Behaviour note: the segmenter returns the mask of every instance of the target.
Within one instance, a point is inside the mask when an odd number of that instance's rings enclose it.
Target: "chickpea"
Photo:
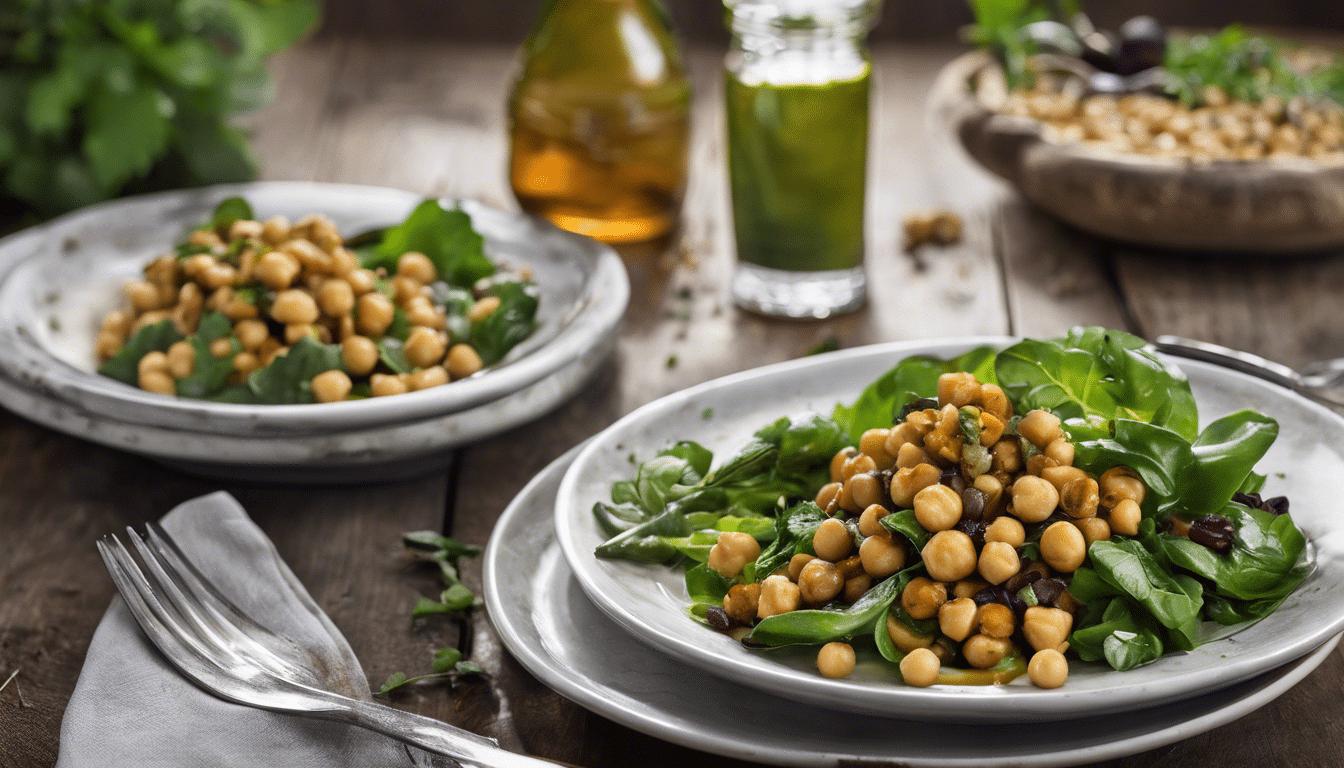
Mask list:
[[[184,340],[172,344],[167,351],[166,355],[168,363],[167,369],[170,375],[176,379],[185,378],[191,374],[195,364],[195,350],[191,343]]]
[[[851,674],[855,668],[856,660],[853,648],[848,644],[840,642],[830,642],[823,646],[818,653],[817,662],[818,669],[823,676],[829,678],[842,678]]]
[[[798,582],[801,598],[806,604],[821,605],[835,599],[843,590],[844,580],[834,564],[820,559],[816,559],[806,564],[800,572]]]
[[[1040,477],[1051,483],[1058,492],[1062,493],[1064,487],[1075,480],[1088,478],[1086,472],[1079,468],[1066,466],[1056,466],[1049,463],[1049,458],[1042,455],[1047,461],[1046,465],[1039,470]]]
[[[841,472],[843,481],[848,481],[857,475],[873,472],[877,470],[876,462],[869,456],[861,453],[853,456],[844,462]]]
[[[1090,517],[1073,521],[1075,525],[1083,535],[1086,547],[1090,547],[1093,542],[1098,540],[1105,541],[1109,540],[1111,536],[1111,530],[1107,521],[1098,517]]]
[[[355,298],[353,290],[347,280],[333,279],[324,282],[318,291],[318,303],[323,313],[331,317],[339,317],[347,314],[354,308]]]
[[[978,573],[991,584],[1000,584],[1015,575],[1020,569],[1021,565],[1020,560],[1013,545],[1000,541],[992,541],[985,544],[980,554],[978,562]]]
[[[501,299],[496,296],[486,296],[476,301],[466,314],[467,319],[473,323],[477,323],[481,322],[491,315],[501,305]]]
[[[984,513],[987,519],[993,517],[1003,496],[1003,483],[993,475],[983,474],[974,479],[972,486],[985,494]]]
[[[293,323],[285,325],[284,336],[285,344],[292,345],[304,337],[316,337],[316,333],[313,325],[308,323]]]
[[[890,495],[893,502],[897,507],[908,508],[913,506],[914,496],[923,489],[939,483],[942,471],[932,464],[921,464],[915,467],[907,469],[900,469],[893,475],[890,485]]]
[[[1001,440],[990,448],[992,470],[1014,473],[1022,469],[1022,456],[1020,446],[1016,440],[1010,438]]]
[[[843,601],[850,603],[854,603],[863,596],[872,586],[872,577],[864,573],[851,577],[845,580],[843,590]]]
[[[1004,516],[995,519],[987,527],[983,536],[987,546],[991,543],[1004,543],[1014,548],[1021,546],[1025,541],[1025,529],[1021,522],[1012,517]]]
[[[853,487],[850,481],[846,480],[842,484],[839,492],[835,500],[835,505],[846,512],[855,513],[860,512],[862,508],[854,501],[853,494]]]
[[[1069,612],[1059,608],[1040,606],[1030,606],[1025,612],[1022,628],[1024,636],[1034,650],[1059,649],[1066,641],[1072,629],[1073,617]]]
[[[1024,522],[1031,523],[1042,522],[1053,513],[1059,502],[1059,494],[1053,485],[1043,478],[1026,475],[1015,480],[1012,489],[1012,503],[1015,516]]]
[[[931,464],[932,460],[927,451],[914,443],[906,443],[901,446],[898,452],[897,458],[894,466],[899,469],[904,469],[916,467],[920,464]]]
[[[316,303],[311,295],[300,289],[291,289],[282,291],[276,295],[270,310],[271,317],[282,324],[310,324],[316,322],[319,318],[320,314]]]
[[[877,536],[867,537],[860,546],[859,554],[864,571],[874,578],[883,578],[895,573],[904,567],[906,558],[904,547],[891,536]]]
[[[1073,462],[1075,454],[1074,446],[1064,437],[1059,437],[1054,440],[1044,449],[1043,453],[1049,458],[1056,462],[1060,466],[1071,466]]]
[[[446,370],[441,366],[432,366],[409,374],[408,386],[413,390],[417,391],[443,385],[449,383],[449,376]]]
[[[153,284],[146,281],[136,281],[126,285],[124,291],[132,306],[136,312],[144,312],[158,309],[162,307],[162,301],[159,291]]]
[[[858,454],[858,450],[853,447],[846,447],[837,452],[830,462],[830,478],[832,482],[840,482],[846,479],[842,473],[845,463],[852,457]]]
[[[253,268],[253,276],[267,287],[277,291],[289,288],[300,273],[302,268],[297,259],[286,253],[279,251],[272,251],[262,255]]]
[[[939,609],[947,600],[947,590],[944,584],[925,577],[916,577],[907,584],[901,596],[902,606],[911,617],[917,620],[925,620],[935,617]]]
[[[995,384],[981,384],[981,390],[980,401],[982,410],[993,415],[1005,422],[1013,416],[1011,404],[1002,388]]]
[[[353,375],[360,376],[369,374],[377,364],[379,359],[379,354],[376,344],[369,338],[357,335],[352,335],[344,339],[341,343],[341,353],[343,365]]]
[[[901,661],[899,665],[902,677],[907,684],[916,687],[928,687],[935,683],[940,673],[940,661],[933,651],[926,648],[917,648],[905,656]]]
[[[186,258],[182,264],[182,274],[188,278],[193,279],[199,278],[207,270],[216,264],[216,260],[211,255],[202,253],[193,255]]]
[[[916,519],[922,527],[931,532],[945,531],[954,527],[961,519],[963,508],[961,495],[946,485],[937,484],[921,489],[914,497],[913,504]]]
[[[281,246],[280,251],[293,257],[309,272],[315,274],[326,274],[331,272],[331,258],[329,254],[309,240],[300,238],[289,240]]]
[[[734,620],[741,624],[750,624],[756,618],[759,607],[761,584],[751,583],[753,584],[734,584],[728,591],[723,600],[723,607],[726,613]]]
[[[725,532],[720,534],[716,543],[711,549],[707,563],[709,568],[730,579],[739,575],[747,563],[755,561],[759,556],[761,551],[758,542],[751,535],[740,532]]]
[[[408,391],[407,385],[396,375],[378,374],[373,374],[370,380],[371,393],[373,397],[379,397],[402,394]]]
[[[241,377],[246,378],[261,367],[261,362],[257,355],[251,352],[241,352],[232,357],[232,365],[234,369]]]
[[[831,518],[821,523],[813,536],[813,548],[819,558],[832,562],[836,562],[846,557],[854,549],[854,542],[848,528],[839,519]]]
[[[412,300],[428,300],[424,293],[424,287],[421,282],[405,276],[399,275],[391,278],[390,282],[393,289],[395,300],[407,308]]]
[[[1141,506],[1146,495],[1146,486],[1133,470],[1123,466],[1118,466],[1107,470],[1100,476],[1099,489],[1101,496],[1101,505],[1112,509],[1124,499],[1130,499]]]
[[[870,473],[856,474],[847,481],[850,496],[854,505],[861,510],[873,505],[881,505],[885,500],[885,494],[881,482],[876,474]]]
[[[1060,419],[1048,411],[1038,409],[1029,412],[1018,422],[1017,429],[1018,434],[1025,438],[1039,449],[1043,450],[1055,440],[1063,436]]]
[[[981,385],[971,373],[963,372],[942,374],[939,378],[937,388],[938,400],[940,404],[945,405],[950,404],[958,408],[969,405],[975,404],[979,401],[981,392]]]
[[[1053,649],[1045,649],[1035,652],[1028,664],[1028,676],[1032,683],[1038,687],[1045,689],[1051,689],[1061,687],[1067,679],[1068,673],[1068,662],[1062,653]]]
[[[174,380],[166,371],[158,370],[154,370],[140,373],[138,377],[139,386],[143,390],[159,394],[172,395],[176,393],[176,386]]]
[[[160,351],[152,351],[141,357],[137,364],[137,373],[141,377],[150,372],[161,372],[167,374],[169,370],[169,360],[166,354]]]
[[[1087,553],[1086,543],[1082,533],[1071,523],[1061,521],[1053,524],[1046,529],[1040,541],[1041,558],[1054,570],[1064,573],[1071,573],[1083,564]]]
[[[437,332],[424,327],[416,327],[412,331],[406,341],[403,349],[408,362],[417,367],[426,367],[437,363],[444,358],[446,351],[446,343]]]
[[[995,415],[987,412],[982,412],[979,418],[981,430],[980,444],[984,447],[991,447],[1000,440],[1006,428],[1006,424]]]
[[[762,583],[757,615],[761,619],[794,611],[800,607],[800,588],[786,577],[779,575],[773,575],[766,578]]]
[[[977,628],[979,621],[979,607],[970,597],[960,597],[947,602],[939,607],[938,616],[939,626],[942,634],[957,642],[963,641]]]
[[[872,504],[865,508],[859,519],[858,530],[862,536],[868,537],[889,535],[889,531],[881,525],[880,520],[890,512],[879,504]]]
[[[1009,638],[1016,629],[1016,618],[1011,608],[999,603],[989,603],[981,607],[979,617],[981,634],[989,637],[1002,638]]]
[[[952,582],[966,577],[975,572],[977,564],[976,550],[971,538],[963,532],[954,530],[945,530],[934,534],[923,548],[922,555],[927,571],[931,577],[940,581]]]
[[[382,337],[394,319],[394,308],[390,299],[378,292],[370,292],[359,296],[356,305],[356,329],[363,335],[371,337]]]
[[[339,277],[346,277],[353,271],[359,269],[359,259],[353,252],[343,247],[338,247],[331,251],[332,265],[332,274]]]
[[[1073,519],[1095,518],[1099,504],[1098,485],[1097,481],[1087,477],[1075,479],[1066,484],[1061,491],[1060,508]]]
[[[311,382],[311,389],[315,399],[320,403],[330,403],[344,400],[348,395],[352,387],[351,379],[340,369],[332,369],[314,376]]]
[[[123,347],[125,342],[125,338],[114,333],[100,332],[96,339],[95,348],[96,355],[100,361],[108,359],[116,355]]]
[[[290,231],[290,222],[285,216],[276,215],[263,222],[261,237],[268,244],[272,246],[278,246],[288,239]]]
[[[919,427],[909,421],[907,416],[907,421],[894,426],[889,430],[887,439],[883,447],[887,454],[899,457],[900,449],[906,445],[915,444],[922,441],[923,435]]]
[[[895,456],[886,450],[885,445],[890,433],[889,429],[876,428],[868,430],[860,437],[860,451],[873,459],[879,469],[888,469],[895,463]]]
[[[795,555],[791,558],[787,567],[787,573],[790,580],[796,583],[798,581],[802,568],[808,563],[818,558],[811,555],[801,553]]]
[[[1137,535],[1139,524],[1142,519],[1142,513],[1139,504],[1131,499],[1123,499],[1112,509],[1108,518],[1108,523],[1112,533],[1131,536]]]
[[[114,310],[105,317],[101,327],[101,331],[120,338],[124,340],[128,336],[132,321],[131,316],[120,310]],[[197,295],[199,301],[199,289]]]
[[[256,352],[270,335],[267,325],[262,321],[254,319],[245,319],[234,325],[234,334],[239,340],[244,350],[251,352]]]
[[[423,253],[412,251],[404,253],[398,260],[397,267],[397,275],[408,277],[423,284],[434,282],[437,278],[437,271],[432,261]]]
[[[375,290],[376,280],[374,273],[367,269],[353,269],[344,275],[344,280],[351,285],[352,290],[357,297]]]
[[[448,351],[445,361],[445,366],[454,380],[465,378],[474,374],[482,369],[483,361],[478,352],[470,344],[460,343],[452,346]]]
[[[169,312],[165,310],[153,310],[140,315],[133,323],[131,331],[132,333],[136,332],[142,328],[158,323],[169,318]]]
[[[927,648],[934,642],[934,636],[930,634],[920,634],[916,632],[903,622],[888,613],[886,621],[886,627],[888,635],[897,649],[904,653],[908,653],[920,648]]]
[[[963,646],[962,650],[967,662],[972,666],[979,669],[987,669],[993,667],[1009,655],[1014,649],[1009,639],[990,637],[980,633],[968,639]]]
[[[835,502],[842,488],[842,483],[837,481],[824,485],[819,491],[815,500],[816,504],[824,511],[828,510],[833,502]]]
[[[953,588],[953,594],[954,598],[973,598],[976,594],[985,589],[990,587],[991,585],[984,581],[979,579],[964,579],[956,582]]]
[[[1026,462],[1026,473],[1033,476],[1040,477],[1044,469],[1053,465],[1053,461],[1043,454],[1037,454],[1030,457]]]

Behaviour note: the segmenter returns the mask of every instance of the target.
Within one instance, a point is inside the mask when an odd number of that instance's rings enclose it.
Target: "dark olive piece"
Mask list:
[[[706,615],[706,619],[710,626],[717,631],[726,633],[731,630],[734,624],[733,620],[722,607],[714,606],[708,609]]]
[[[1251,508],[1277,515],[1286,514],[1289,510],[1289,502],[1286,496],[1281,496],[1263,499],[1259,493],[1235,493],[1231,500]]]
[[[1035,581],[1031,585],[1038,604],[1049,607],[1055,607],[1059,599],[1065,590],[1066,586],[1062,580],[1054,578],[1048,578]]]
[[[1042,579],[1043,575],[1040,570],[1029,568],[1024,568],[1006,581],[1004,585],[1007,590],[1014,594],[1023,588]]]
[[[1138,16],[1124,23],[1120,29],[1120,45],[1115,57],[1116,72],[1124,77],[1162,65],[1166,49],[1166,31],[1158,21],[1149,16]]]
[[[962,519],[978,520],[982,519],[987,498],[986,494],[978,489],[973,488],[967,488],[961,492],[962,503],[963,507],[962,514]]]
[[[967,518],[963,512],[963,516],[954,527],[954,530],[962,532],[970,537],[974,545],[978,548],[982,547],[984,543],[984,534],[987,527],[983,520],[976,518]]]
[[[1191,524],[1187,533],[1189,539],[1221,554],[1225,554],[1231,549],[1235,528],[1230,519],[1216,514],[1209,514],[1196,520]]]

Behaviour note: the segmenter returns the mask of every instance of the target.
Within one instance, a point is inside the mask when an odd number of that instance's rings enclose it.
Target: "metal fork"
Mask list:
[[[1213,363],[1277,383],[1311,399],[1335,407],[1344,407],[1344,359],[1324,360],[1307,364],[1299,370],[1255,355],[1216,344],[1163,334],[1155,340],[1156,349],[1166,353]]]
[[[150,523],[144,536],[127,527],[128,536],[144,565],[143,570],[130,551],[112,534],[97,542],[98,549],[117,588],[143,631],[169,662],[196,685],[221,698],[251,707],[356,725],[465,764],[487,768],[529,768],[555,764],[505,751],[493,740],[438,721],[371,702],[353,699],[323,689],[316,673],[304,661],[306,653],[256,622],[229,600],[195,568],[162,528]]]

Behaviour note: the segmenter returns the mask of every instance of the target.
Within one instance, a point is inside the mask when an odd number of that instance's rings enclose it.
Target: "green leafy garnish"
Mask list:
[[[484,254],[484,239],[472,226],[470,215],[458,209],[445,209],[436,200],[426,200],[417,207],[403,223],[385,230],[377,243],[360,249],[363,265],[368,269],[384,268],[395,274],[398,259],[406,252],[415,251],[423,253],[433,262],[440,278],[458,286],[469,287],[475,282],[494,273],[495,267]]]
[[[532,334],[536,327],[535,317],[539,302],[535,286],[528,283],[508,282],[492,286],[488,295],[500,298],[499,307],[483,320],[471,325],[470,342],[480,356],[485,365],[490,365],[502,359],[512,348]]]
[[[344,370],[340,349],[339,345],[321,343],[310,337],[303,337],[293,344],[288,352],[275,358],[272,363],[252,373],[248,380],[248,386],[261,404],[287,404],[310,403],[314,401],[311,389],[311,380],[320,373],[333,369]]]
[[[228,377],[233,371],[233,356],[242,351],[241,341],[230,337],[233,324],[219,312],[209,312],[202,317],[195,334],[188,338],[194,352],[193,373],[176,381],[176,391],[179,396],[203,399],[210,398],[222,392]],[[211,351],[212,343],[222,338],[229,338],[230,354],[217,358]]]
[[[133,386],[138,386],[138,365],[141,358],[153,351],[165,351],[173,344],[183,339],[171,320],[166,319],[157,323],[145,326],[135,333],[119,352],[99,366],[98,373],[118,380]]]

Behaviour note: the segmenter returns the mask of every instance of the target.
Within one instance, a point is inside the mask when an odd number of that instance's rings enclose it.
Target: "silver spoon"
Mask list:
[[[1309,398],[1328,405],[1344,407],[1344,390],[1340,387],[1344,379],[1344,358],[1318,361],[1306,364],[1299,370],[1255,355],[1216,344],[1169,335],[1157,336],[1154,345],[1158,350],[1168,354],[1212,363],[1265,379],[1293,390]]]

